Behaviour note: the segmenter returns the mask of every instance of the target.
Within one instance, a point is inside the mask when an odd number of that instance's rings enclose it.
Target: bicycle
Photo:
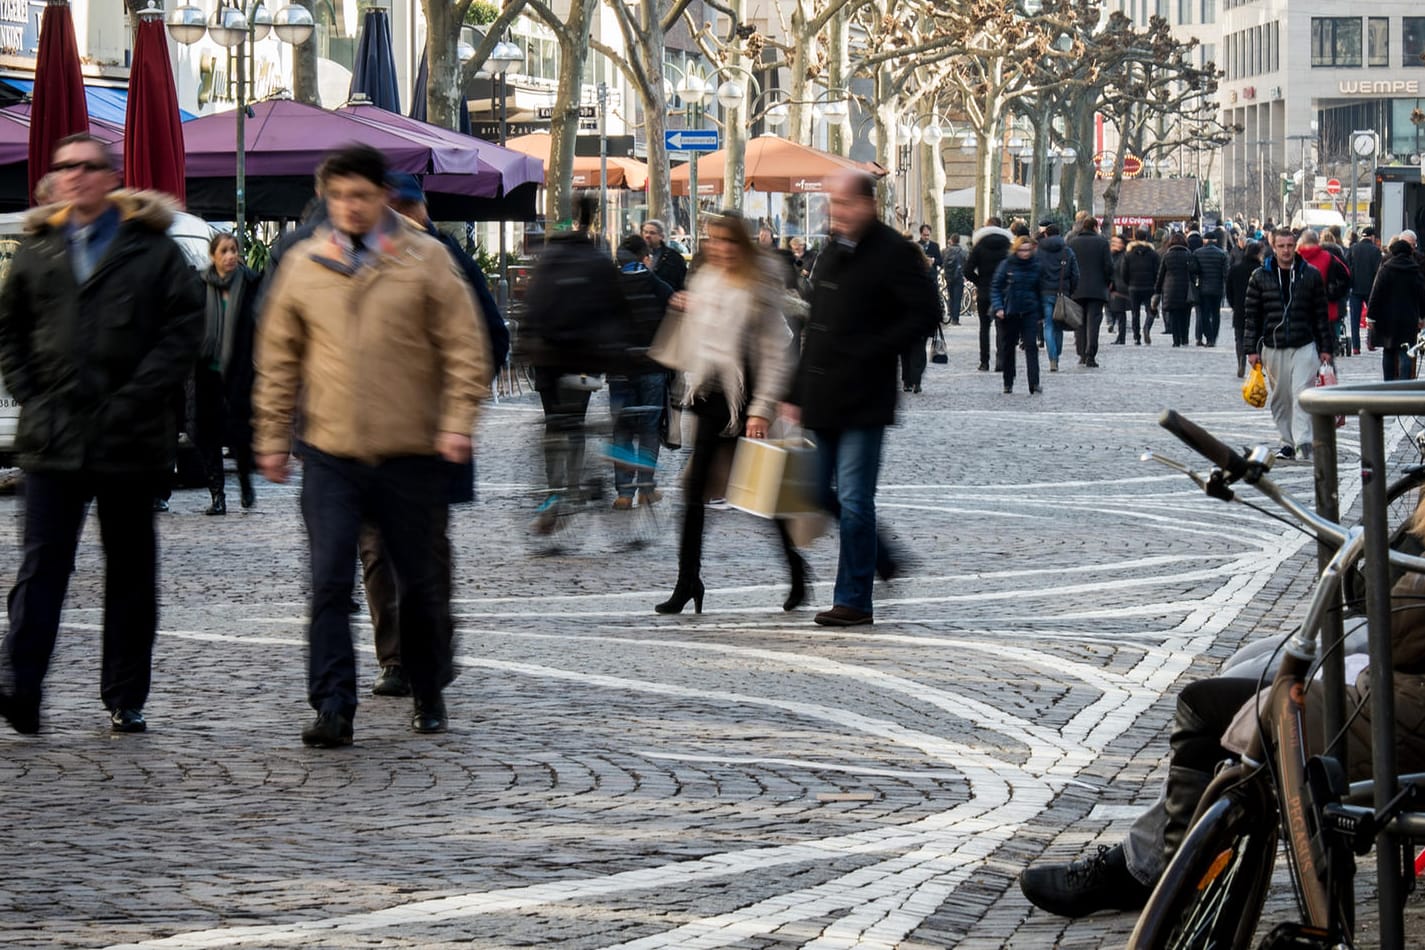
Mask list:
[[[1245,457],[1171,409],[1160,417],[1160,424],[1215,465],[1206,477],[1155,453],[1144,456],[1185,473],[1212,498],[1240,502],[1231,486],[1248,483],[1336,550],[1317,580],[1304,624],[1288,641],[1252,738],[1241,760],[1219,770],[1200,800],[1194,821],[1141,913],[1128,945],[1134,949],[1250,947],[1266,898],[1281,836],[1303,922],[1275,927],[1263,947],[1331,947],[1352,945],[1354,922],[1354,857],[1366,853],[1384,827],[1425,835],[1425,817],[1403,816],[1404,810],[1425,804],[1425,776],[1403,776],[1404,790],[1379,811],[1357,804],[1374,792],[1370,782],[1347,787],[1340,762],[1321,756],[1308,757],[1305,742],[1305,692],[1317,659],[1317,644],[1327,615],[1339,606],[1343,581],[1365,552],[1367,532],[1359,525],[1346,528],[1317,514],[1274,484],[1267,476],[1272,460],[1270,448],[1261,445]],[[1392,568],[1425,573],[1425,559],[1391,550],[1388,557]],[[1392,489],[1398,498],[1423,481],[1418,466]]]

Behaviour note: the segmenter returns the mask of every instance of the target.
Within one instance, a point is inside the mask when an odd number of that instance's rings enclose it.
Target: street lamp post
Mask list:
[[[1358,161],[1372,157],[1377,151],[1377,136],[1373,131],[1357,130],[1350,134],[1351,154],[1351,230],[1359,229],[1358,213],[1359,181]]]
[[[508,103],[507,72],[513,67],[523,62],[525,56],[519,46],[506,40],[501,40],[495,44],[486,61],[486,67],[498,75],[499,113],[499,143],[502,148],[506,146]],[[502,220],[498,222],[498,267],[497,300],[502,308],[508,307],[508,293],[506,235],[506,222]]]
[[[712,84],[689,68],[686,72],[669,64],[664,66],[679,74],[680,78],[675,90],[677,96],[687,104],[685,124],[688,129],[695,131],[700,130],[702,124],[703,102],[716,91]],[[689,160],[689,237],[696,247],[699,234],[697,226],[699,193],[698,172],[698,154],[694,152]]]
[[[235,231],[240,248],[246,245],[246,160],[245,123],[249,106],[247,100],[247,58],[255,55],[255,45],[273,33],[281,43],[298,46],[308,41],[314,29],[312,14],[299,4],[289,4],[271,15],[260,0],[234,0],[231,4],[223,3],[215,11],[211,20],[207,20],[201,8],[191,4],[177,6],[167,17],[167,29],[175,41],[183,45],[192,45],[207,35],[214,42],[236,53]]]

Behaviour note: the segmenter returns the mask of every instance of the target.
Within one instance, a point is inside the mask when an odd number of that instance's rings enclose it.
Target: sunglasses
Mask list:
[[[99,172],[111,170],[111,166],[104,162],[94,161],[86,162],[65,162],[52,164],[50,170],[55,173],[63,173],[74,170],[80,170],[88,172]]]

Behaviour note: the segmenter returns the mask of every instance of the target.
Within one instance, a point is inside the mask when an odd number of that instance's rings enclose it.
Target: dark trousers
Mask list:
[[[402,665],[400,626],[400,606],[399,583],[376,525],[368,521],[363,524],[359,540],[359,553],[362,569],[363,584],[374,633],[374,642],[378,664],[383,668]],[[439,599],[445,608],[445,621],[452,653],[454,649],[454,624],[449,607],[452,584],[451,547],[448,530],[442,530],[431,539],[440,585]],[[448,528],[447,522],[442,522],[441,528]]]
[[[1382,353],[1383,377],[1385,381],[1402,380],[1414,378],[1414,366],[1413,361],[1409,355],[1407,345],[1383,347]]]
[[[991,351],[991,333],[995,328],[997,321],[990,313],[990,295],[988,287],[977,287],[976,305],[980,326],[979,330],[980,364],[986,366],[990,365]],[[995,367],[996,372],[1000,370],[997,359]]]
[[[963,278],[947,281],[948,301],[948,320],[953,325],[959,325],[964,293],[964,282]]]
[[[545,419],[544,453],[548,488],[553,494],[576,490],[581,486],[585,452],[585,420],[591,395],[589,391],[564,388],[557,386],[539,391]]]
[[[56,642],[61,611],[89,501],[95,500],[105,561],[102,654],[100,694],[106,709],[142,708],[149,694],[152,650],[157,628],[157,542],[152,508],[159,477],[30,472],[24,477],[24,522],[21,566],[8,602],[10,627],[2,646],[11,689],[20,703],[38,708],[42,686]]]
[[[1141,343],[1143,333],[1150,333],[1156,316],[1151,304],[1153,294],[1152,289],[1146,290],[1131,290],[1130,295],[1130,301],[1132,313],[1132,329],[1135,343]],[[1146,311],[1146,320],[1142,320],[1142,316]]]
[[[696,397],[691,406],[691,412],[697,417],[696,433],[691,457],[688,462],[684,478],[684,505],[678,564],[678,581],[680,585],[700,578],[707,495],[713,472],[720,456],[730,457],[736,443],[736,437],[723,434],[730,421],[730,413],[726,400],[719,394],[708,398]],[[773,519],[782,549],[790,570],[799,557],[783,520]]]
[[[1347,317],[1349,321],[1349,330],[1352,350],[1353,354],[1359,353],[1361,347],[1360,332],[1361,313],[1365,306],[1368,298],[1352,291],[1349,296],[1347,303]]]
[[[1022,343],[1025,354],[1026,372],[1031,392],[1039,388],[1038,336],[1041,319],[1038,315],[1014,314],[1007,313],[999,323],[998,349],[1003,377],[1003,385],[1006,390],[1012,389],[1016,376],[1016,352]]]
[[[1215,347],[1220,331],[1222,297],[1220,295],[1204,294],[1200,297],[1197,307],[1197,321],[1195,333],[1197,339]]]
[[[1182,346],[1190,345],[1190,330],[1191,306],[1179,308],[1166,309],[1166,319],[1175,345]]]
[[[1239,376],[1245,375],[1246,359],[1245,330],[1245,319],[1234,311],[1232,327],[1238,363]]]
[[[630,456],[636,455],[640,461],[655,466],[659,457],[661,445],[659,430],[663,414],[666,410],[668,377],[664,371],[609,379],[610,410],[614,420],[612,443]],[[627,466],[614,466],[614,480],[618,495],[634,498],[636,487],[651,490],[656,487],[654,471],[638,472]]]
[[[1084,310],[1084,323],[1074,332],[1076,352],[1081,361],[1096,360],[1099,349],[1101,332],[1105,307],[1104,301],[1096,300],[1079,300]]]
[[[447,601],[441,600],[444,589],[432,539],[446,533],[448,474],[437,456],[402,457],[373,464],[333,456],[303,445],[304,474],[301,502],[310,547],[312,602],[310,609],[308,699],[314,709],[353,716],[357,703],[355,658],[351,636],[349,610],[362,522],[375,524],[396,580],[401,664],[417,696],[435,696],[453,676]]]
[[[900,356],[900,362],[903,386],[911,387],[920,385],[927,365],[927,339],[922,338],[907,348]]]
[[[195,372],[195,435],[197,445],[211,491],[220,492],[224,488],[223,448],[226,443],[234,455],[240,481],[247,485],[255,466],[251,447],[252,441],[250,427],[234,417],[228,404],[226,385],[220,373],[213,369],[201,368]]]

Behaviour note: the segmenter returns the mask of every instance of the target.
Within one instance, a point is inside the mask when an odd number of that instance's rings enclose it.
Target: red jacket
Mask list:
[[[1350,271],[1346,264],[1338,257],[1331,254],[1323,245],[1299,246],[1298,254],[1321,274],[1327,290],[1329,320],[1333,323],[1340,318],[1340,304],[1345,294],[1333,295],[1332,291],[1344,287],[1348,294],[1350,283]],[[1332,268],[1337,269],[1333,275]]]

